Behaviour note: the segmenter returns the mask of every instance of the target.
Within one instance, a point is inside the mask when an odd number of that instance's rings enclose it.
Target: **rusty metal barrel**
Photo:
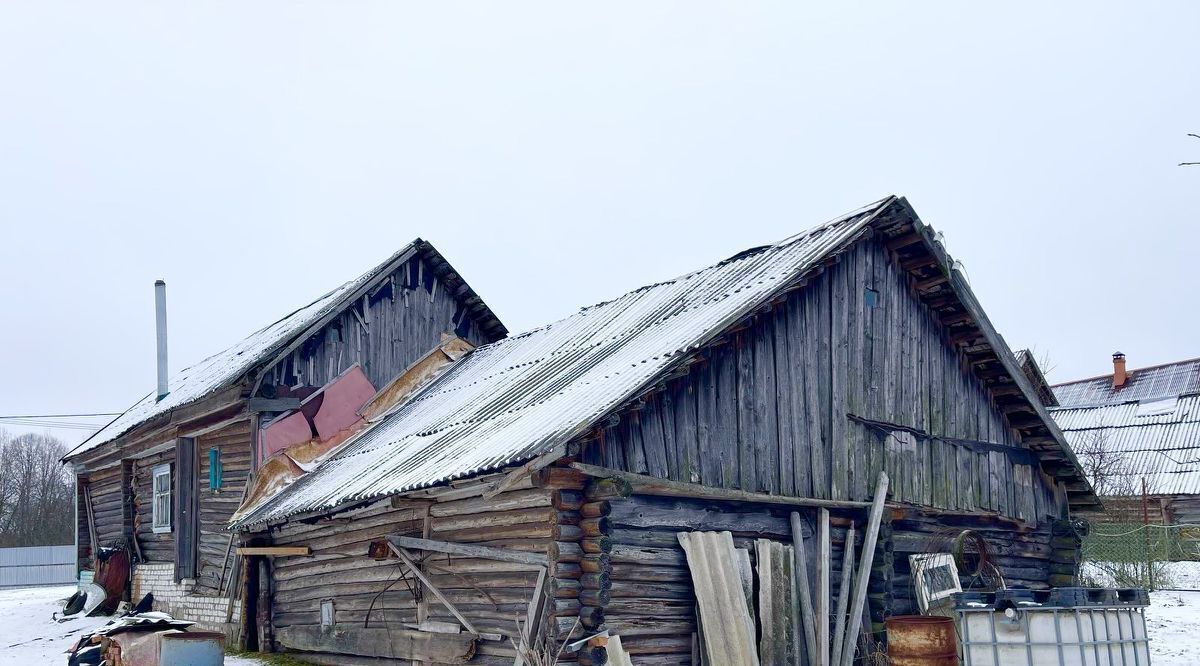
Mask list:
[[[953,619],[948,617],[911,615],[909,616],[893,616],[885,621],[887,632],[889,662],[895,666],[956,666],[958,662],[956,632]]]

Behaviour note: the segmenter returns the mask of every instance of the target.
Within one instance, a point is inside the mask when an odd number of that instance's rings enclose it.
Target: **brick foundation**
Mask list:
[[[225,623],[230,598],[206,596],[193,592],[190,585],[174,582],[174,563],[141,563],[134,568],[132,582],[134,603],[147,593],[154,593],[154,610],[169,613],[172,617],[196,622],[198,629],[221,632],[232,639],[236,637],[236,629],[240,623],[240,610],[238,602],[234,601],[231,623]]]

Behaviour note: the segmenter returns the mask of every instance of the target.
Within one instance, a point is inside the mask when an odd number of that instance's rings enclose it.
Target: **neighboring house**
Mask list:
[[[1092,519],[1139,523],[1148,518],[1154,524],[1200,523],[1200,358],[1127,371],[1124,354],[1116,353],[1112,374],[1052,386],[1058,404],[1050,410],[1104,500],[1106,512]]]
[[[537,636],[581,638],[603,630],[620,635],[635,664],[691,663],[698,626],[692,578],[676,532],[726,530],[753,552],[756,537],[790,544],[789,512],[798,511],[808,535],[822,500],[833,511],[832,579],[837,582],[849,524],[857,523],[860,546],[866,507],[882,471],[892,480],[869,590],[871,620],[915,611],[908,555],[944,548],[947,536],[968,528],[987,540],[994,564],[1010,586],[1042,587],[1073,584],[1079,547],[1068,516],[1100,506],[1081,469],[1030,382],[935,235],[902,198],[890,197],[776,244],[746,250],[716,265],[633,291],[548,325],[480,347],[458,358],[396,379],[406,389],[371,414],[344,443],[310,468],[265,470],[234,522],[248,554],[247,612],[259,618],[257,639],[263,648],[293,651],[318,663],[462,662],[513,665],[517,618]],[[566,657],[582,664],[605,663],[605,648],[591,645]]]
[[[100,549],[125,545],[134,556],[130,593],[136,600],[147,592],[155,593],[157,609],[200,622],[202,626],[237,634],[242,606],[229,601],[241,591],[228,520],[241,502],[248,475],[288,440],[289,433],[320,442],[332,441],[354,423],[357,406],[452,334],[465,345],[490,343],[505,336],[505,328],[431,244],[417,239],[370,271],[257,332],[237,344],[171,376],[165,390],[152,392],[64,457],[77,476],[77,549],[80,569],[93,569]],[[250,291],[237,297],[257,298]]]

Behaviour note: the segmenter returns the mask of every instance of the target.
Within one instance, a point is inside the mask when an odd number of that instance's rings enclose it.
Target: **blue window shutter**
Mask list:
[[[209,454],[209,484],[210,490],[218,490],[222,487],[223,477],[223,472],[219,448],[211,448]]]

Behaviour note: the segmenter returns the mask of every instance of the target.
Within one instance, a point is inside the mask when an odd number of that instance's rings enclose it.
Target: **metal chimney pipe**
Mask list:
[[[166,283],[160,279],[155,281],[155,304],[157,348],[157,399],[160,400],[169,393],[167,362],[168,357],[167,346]]]

